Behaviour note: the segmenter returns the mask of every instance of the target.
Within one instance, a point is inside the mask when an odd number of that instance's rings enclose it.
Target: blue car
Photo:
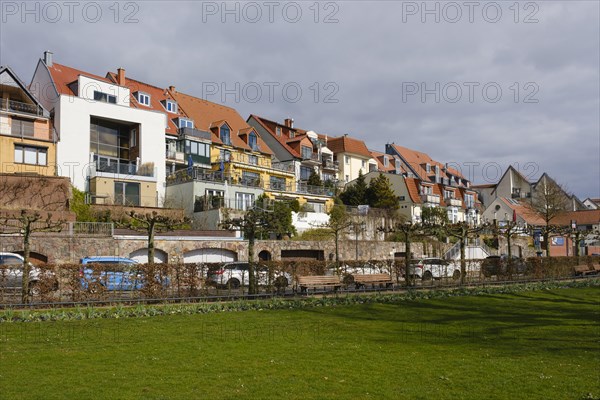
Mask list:
[[[136,261],[128,258],[107,256],[96,256],[92,257],[86,257],[81,260],[80,278],[82,289],[94,292],[103,290],[116,291],[114,290],[125,291],[138,290],[142,288],[144,278]],[[92,264],[96,265],[93,269],[88,266]]]

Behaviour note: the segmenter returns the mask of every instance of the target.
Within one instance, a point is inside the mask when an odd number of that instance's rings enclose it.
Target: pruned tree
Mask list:
[[[139,213],[132,210],[126,213],[128,219],[122,220],[113,220],[117,226],[145,233],[147,236],[148,264],[154,264],[155,256],[155,248],[154,239],[156,233],[168,232],[185,227],[190,222],[189,218],[172,216],[155,211],[144,213]]]
[[[249,265],[248,272],[249,285],[248,290],[248,294],[254,294],[258,293],[258,285],[256,275],[254,256],[254,248],[256,239],[261,233],[269,230],[273,226],[275,217],[274,213],[269,209],[258,207],[256,203],[254,206],[246,211],[242,217],[232,218],[227,218],[221,224],[222,228],[228,230],[237,230],[241,231],[248,242],[248,261]]]
[[[557,183],[546,177],[537,184],[533,193],[531,206],[534,211],[539,214],[544,221],[544,226],[538,227],[544,239],[544,244],[547,256],[550,256],[550,238],[559,234],[563,231],[562,227],[553,223],[556,218],[569,210],[569,198],[565,190]]]
[[[469,240],[477,237],[484,231],[488,229],[488,224],[484,224],[478,225],[470,224],[464,221],[454,223],[450,223],[442,226],[443,231],[449,236],[458,239],[460,250],[460,283],[464,284],[466,277],[466,260],[465,247]]]
[[[9,213],[0,219],[0,233],[5,234],[21,234],[23,239],[23,263],[22,282],[21,297],[23,304],[28,303],[31,299],[29,283],[29,277],[31,270],[29,261],[30,255],[30,246],[31,234],[39,232],[60,232],[66,220],[52,220],[52,213],[47,213],[45,218],[40,212],[33,210],[23,210],[18,213],[13,214]]]
[[[411,248],[413,237],[422,236],[426,234],[422,223],[409,220],[404,216],[400,216],[391,226],[385,227],[380,227],[379,230],[386,233],[394,233],[399,234],[402,240],[405,244],[405,253],[404,268],[405,282],[406,286],[413,286],[413,281],[411,272],[409,269],[412,261]]]
[[[336,197],[334,200],[334,204],[328,213],[329,218],[328,222],[316,225],[313,227],[318,228],[327,233],[334,238],[335,246],[335,256],[336,270],[339,270],[340,263],[339,250],[339,239],[345,231],[352,227],[355,222],[348,213],[345,206],[340,199]]]

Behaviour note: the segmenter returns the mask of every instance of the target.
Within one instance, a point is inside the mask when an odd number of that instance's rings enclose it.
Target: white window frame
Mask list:
[[[34,146],[24,145],[15,145],[14,152],[14,162],[17,164],[22,164],[44,166],[48,166],[48,148]],[[35,162],[27,162],[27,153],[31,154],[35,150]],[[40,154],[44,155],[42,163],[40,160]],[[20,152],[20,157],[18,156]]]
[[[137,92],[137,93],[136,97],[139,104],[150,107],[151,103],[151,97],[149,94],[142,92]]]
[[[178,126],[180,129],[186,127],[193,128],[194,126],[194,121],[186,118],[179,118],[178,122]],[[184,123],[182,127],[182,122]],[[191,123],[191,127],[190,125]]]
[[[176,101],[170,100],[166,100],[165,103],[165,109],[169,112],[173,113],[177,113],[178,111],[178,104]],[[171,108],[171,109],[168,108],[172,107]]]

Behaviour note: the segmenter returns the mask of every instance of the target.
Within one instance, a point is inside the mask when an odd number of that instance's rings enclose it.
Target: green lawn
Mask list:
[[[530,292],[507,295],[470,296],[389,304],[373,304],[338,307],[319,307],[288,311],[258,311],[63,322],[0,323],[0,399],[289,399],[383,399],[567,399],[600,398],[600,288],[585,288]]]

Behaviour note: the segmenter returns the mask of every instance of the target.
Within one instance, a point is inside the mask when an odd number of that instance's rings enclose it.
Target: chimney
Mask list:
[[[174,86],[169,86],[169,91],[173,93],[176,93],[176,87]]]
[[[53,53],[49,51],[45,51],[44,54],[44,62],[48,67],[52,67],[53,65]]]
[[[291,118],[286,118],[284,121],[284,125],[289,128],[293,128],[293,126],[294,120]]]
[[[120,67],[117,71],[117,84],[121,86],[125,86],[125,69],[124,69]]]

